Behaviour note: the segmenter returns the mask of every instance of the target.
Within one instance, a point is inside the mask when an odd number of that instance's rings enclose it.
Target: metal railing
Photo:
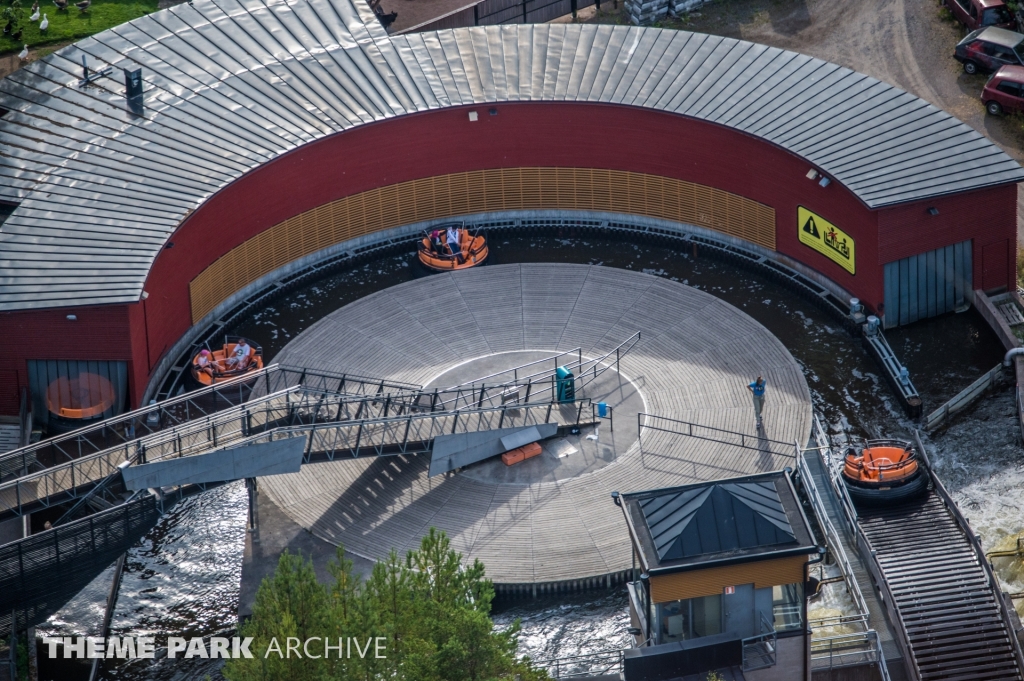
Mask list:
[[[258,371],[194,391],[87,425],[73,431],[0,455],[0,470],[5,474],[15,473],[24,475],[41,466],[53,466],[120,445],[128,444],[142,437],[213,414],[243,403],[253,395],[272,393],[288,387],[302,385],[310,388],[347,394],[366,395],[419,390],[421,386],[351,374],[317,371],[274,364]]]
[[[643,430],[647,430],[685,436],[769,453],[793,458],[792,443],[772,440],[760,435],[753,435],[722,429],[643,412],[637,414],[638,426],[638,439],[641,453],[643,453]],[[772,451],[772,447],[776,448],[780,451]]]
[[[868,607],[863,595],[854,577],[854,571],[847,555],[842,541],[836,529],[830,520],[827,509],[814,481],[813,476],[805,459],[807,453],[796,444],[797,458],[797,466],[806,493],[816,514],[825,537],[826,546],[841,572],[844,582],[857,610],[857,615],[837,616],[809,620],[808,624],[812,628],[856,623],[866,628],[869,615]]]
[[[372,451],[377,455],[429,450],[429,445],[408,446],[412,443],[431,443],[436,435],[550,422],[553,413],[560,423],[579,423],[587,400],[564,403],[543,402],[526,405],[500,405],[441,412],[420,405],[421,392],[365,396],[328,393],[295,386],[118,446],[0,484],[0,517],[23,514],[26,508],[52,505],[81,497],[102,481],[114,475],[124,461],[144,463],[209,452],[269,431],[291,428],[312,432],[306,452],[307,461],[312,452],[329,452],[332,459],[335,452],[352,449],[357,457]]]
[[[532,661],[534,667],[545,670],[552,679],[588,678],[594,676],[609,675],[621,672],[623,668],[624,650],[615,650],[601,651],[582,655],[536,660]]]
[[[499,406],[444,412],[412,413],[404,416],[279,427],[232,442],[231,447],[297,437],[305,438],[303,462],[334,460],[339,457],[381,456],[429,452],[432,448],[434,438],[443,435],[475,432],[511,427],[523,427],[555,422],[560,426],[579,425],[589,399],[570,403],[543,403],[527,405]]]
[[[777,633],[773,626],[766,618],[762,612],[758,611],[759,616],[760,634],[755,636],[742,639],[742,671],[750,671],[774,666],[777,662]]]
[[[877,632],[873,630],[815,639],[811,640],[811,663],[812,671],[823,671],[852,666],[873,664],[877,665],[882,679],[888,681],[890,677]]]
[[[504,370],[451,387],[429,391],[435,408],[447,410],[457,409],[466,406],[482,406],[488,402],[532,402],[557,399],[557,369],[563,366],[574,374],[574,388],[577,395],[582,394],[586,387],[612,367],[619,372],[621,359],[627,355],[641,339],[641,332],[638,331],[603,355],[593,358],[584,358],[580,347]],[[551,363],[550,369],[528,373],[529,368]],[[512,375],[511,380],[487,382],[491,379],[504,376]],[[575,356],[574,361],[560,362],[561,358]]]
[[[915,429],[915,440],[921,457],[932,480],[934,492],[941,498],[948,512],[951,513],[966,536],[987,578],[989,587],[993,590],[1003,624],[1006,630],[1018,669],[1024,673],[1024,651],[1019,640],[1014,634],[1014,622],[1016,614],[1011,615],[1005,599],[1001,597],[1002,591],[998,577],[984,552],[979,539],[937,475],[935,475],[926,451],[920,437],[920,433]]]

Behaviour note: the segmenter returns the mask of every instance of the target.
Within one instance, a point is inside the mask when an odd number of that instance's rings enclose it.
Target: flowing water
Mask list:
[[[657,246],[566,233],[556,236],[500,236],[491,244],[494,263],[555,261],[621,267],[665,277],[702,289],[747,312],[780,338],[804,369],[815,405],[836,437],[911,437],[915,425],[904,416],[872,359],[844,329],[819,309],[765,278],[712,259]],[[115,634],[205,636],[222,635],[235,627],[247,500],[242,484],[234,483],[181,503],[130,553],[114,621]],[[994,392],[942,434],[925,440],[938,472],[988,549],[1013,548],[1024,527],[1024,463],[1014,413],[1013,392],[1007,387]],[[928,410],[946,401],[1002,359],[1002,346],[974,310],[922,322],[886,334],[898,357],[906,364]],[[521,650],[537,659],[563,657],[628,645],[625,593],[618,591],[504,605],[494,616],[501,626],[519,617],[522,623]],[[305,328],[332,311],[370,293],[423,275],[411,254],[385,257],[290,292],[241,322],[233,331],[260,342],[268,360]],[[93,633],[99,626],[110,577],[105,573],[39,630],[48,636]],[[103,666],[101,678],[124,680],[218,678],[218,664],[200,660],[155,661]],[[1024,592],[1024,566],[1019,559],[996,559],[997,568],[1009,591]],[[818,609],[847,609],[841,591],[826,584]]]

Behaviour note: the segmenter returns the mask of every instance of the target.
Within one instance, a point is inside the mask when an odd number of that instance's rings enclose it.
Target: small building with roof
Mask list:
[[[805,592],[809,563],[818,561],[824,550],[818,546],[788,470],[663,489],[611,495],[623,513],[632,545],[635,579],[629,585],[630,613],[636,647],[627,651],[624,668],[626,681],[654,681],[738,666],[748,681],[810,679],[810,645]]]

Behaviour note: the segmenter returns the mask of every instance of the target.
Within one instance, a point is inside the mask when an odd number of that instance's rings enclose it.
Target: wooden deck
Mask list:
[[[289,344],[276,361],[423,384],[457,363],[507,350],[564,350],[582,346],[590,356],[603,354],[640,329],[643,340],[622,362],[622,372],[640,388],[650,413],[751,434],[756,430],[747,384],[760,372],[769,382],[764,421],[769,439],[806,442],[811,427],[811,402],[802,371],[781,342],[743,312],[699,290],[650,275],[610,268],[560,264],[497,265],[415,280],[363,298],[322,319]],[[492,580],[501,584],[543,583],[605,575],[629,568],[631,559],[625,524],[608,493],[650,489],[779,469],[793,464],[793,459],[665,433],[645,433],[643,457],[635,445],[603,468],[568,479],[530,484],[493,483],[462,475],[427,478],[428,457],[343,461],[306,466],[301,473],[264,478],[260,485],[289,516],[321,538],[372,559],[413,548],[431,525],[445,530],[465,557],[482,559]],[[637,415],[615,413],[616,423]]]

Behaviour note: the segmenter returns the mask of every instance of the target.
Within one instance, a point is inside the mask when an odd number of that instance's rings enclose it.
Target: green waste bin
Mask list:
[[[567,367],[562,366],[556,368],[556,394],[558,402],[571,402],[575,401],[575,396],[574,375]]]

